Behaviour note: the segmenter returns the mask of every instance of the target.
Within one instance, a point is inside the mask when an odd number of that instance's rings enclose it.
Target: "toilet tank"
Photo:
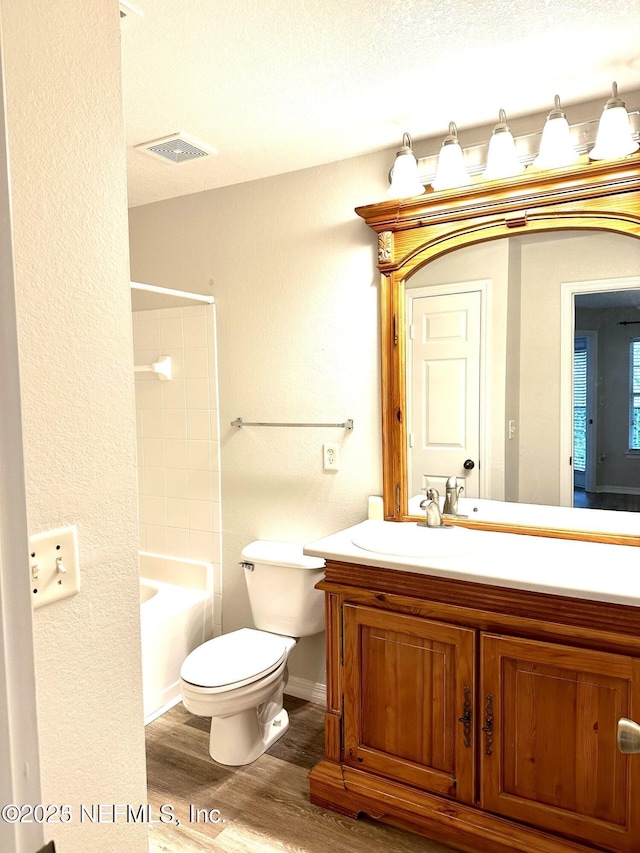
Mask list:
[[[257,540],[246,546],[241,553],[254,624],[257,629],[294,637],[308,636],[324,631],[324,594],[313,587],[323,578],[325,562],[323,558],[304,556],[301,545],[273,541]]]

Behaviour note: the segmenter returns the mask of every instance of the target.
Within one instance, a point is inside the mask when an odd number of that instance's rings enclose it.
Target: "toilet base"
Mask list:
[[[211,721],[209,752],[212,759],[218,763],[230,766],[238,766],[252,763],[276,742],[289,729],[289,715],[283,707],[275,716],[268,715],[271,719],[264,719],[263,711],[273,703],[265,703],[265,705],[225,717],[214,717]]]

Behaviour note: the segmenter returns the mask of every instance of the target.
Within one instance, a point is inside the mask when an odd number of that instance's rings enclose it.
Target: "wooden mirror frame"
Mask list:
[[[384,511],[386,520],[416,521],[408,514],[405,353],[405,278],[428,262],[457,248],[519,233],[583,229],[611,231],[640,238],[640,154],[622,160],[586,163],[562,170],[529,171],[517,178],[479,183],[456,190],[435,192],[428,188],[425,195],[403,200],[396,199],[356,208],[356,212],[378,235],[378,267],[381,273],[380,305],[381,331],[382,446]],[[614,534],[499,523],[456,520],[459,524],[485,529],[640,546],[640,535]]]

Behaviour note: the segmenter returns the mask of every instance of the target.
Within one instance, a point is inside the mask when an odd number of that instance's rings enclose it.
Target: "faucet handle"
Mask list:
[[[440,497],[439,493],[437,489],[433,487],[426,488],[427,497],[431,500],[438,502]]]

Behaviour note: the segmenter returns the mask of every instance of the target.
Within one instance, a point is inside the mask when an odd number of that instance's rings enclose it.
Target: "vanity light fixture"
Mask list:
[[[612,95],[606,103],[599,123],[595,146],[589,153],[590,159],[616,159],[632,153],[638,149],[639,145],[633,138],[631,131],[628,114],[624,103],[618,95],[617,82],[612,83]]]
[[[548,115],[542,133],[538,155],[533,162],[533,166],[542,169],[559,168],[571,165],[577,162],[579,156],[573,145],[569,126],[566,115],[562,109],[559,96],[555,94],[554,107]]]
[[[495,179],[511,177],[522,173],[525,167],[518,158],[516,151],[515,141],[508,125],[505,110],[500,108],[499,115],[499,122],[495,127],[489,143],[486,168],[483,174],[484,179]]]
[[[403,145],[397,152],[391,175],[391,184],[387,192],[392,198],[408,198],[423,194],[425,190],[418,177],[418,167],[417,160],[413,152],[411,138],[406,131],[403,135]]]
[[[436,175],[432,185],[435,190],[451,189],[468,185],[472,181],[465,167],[463,152],[458,139],[457,128],[455,122],[450,122],[448,134],[443,141],[438,160]]]

